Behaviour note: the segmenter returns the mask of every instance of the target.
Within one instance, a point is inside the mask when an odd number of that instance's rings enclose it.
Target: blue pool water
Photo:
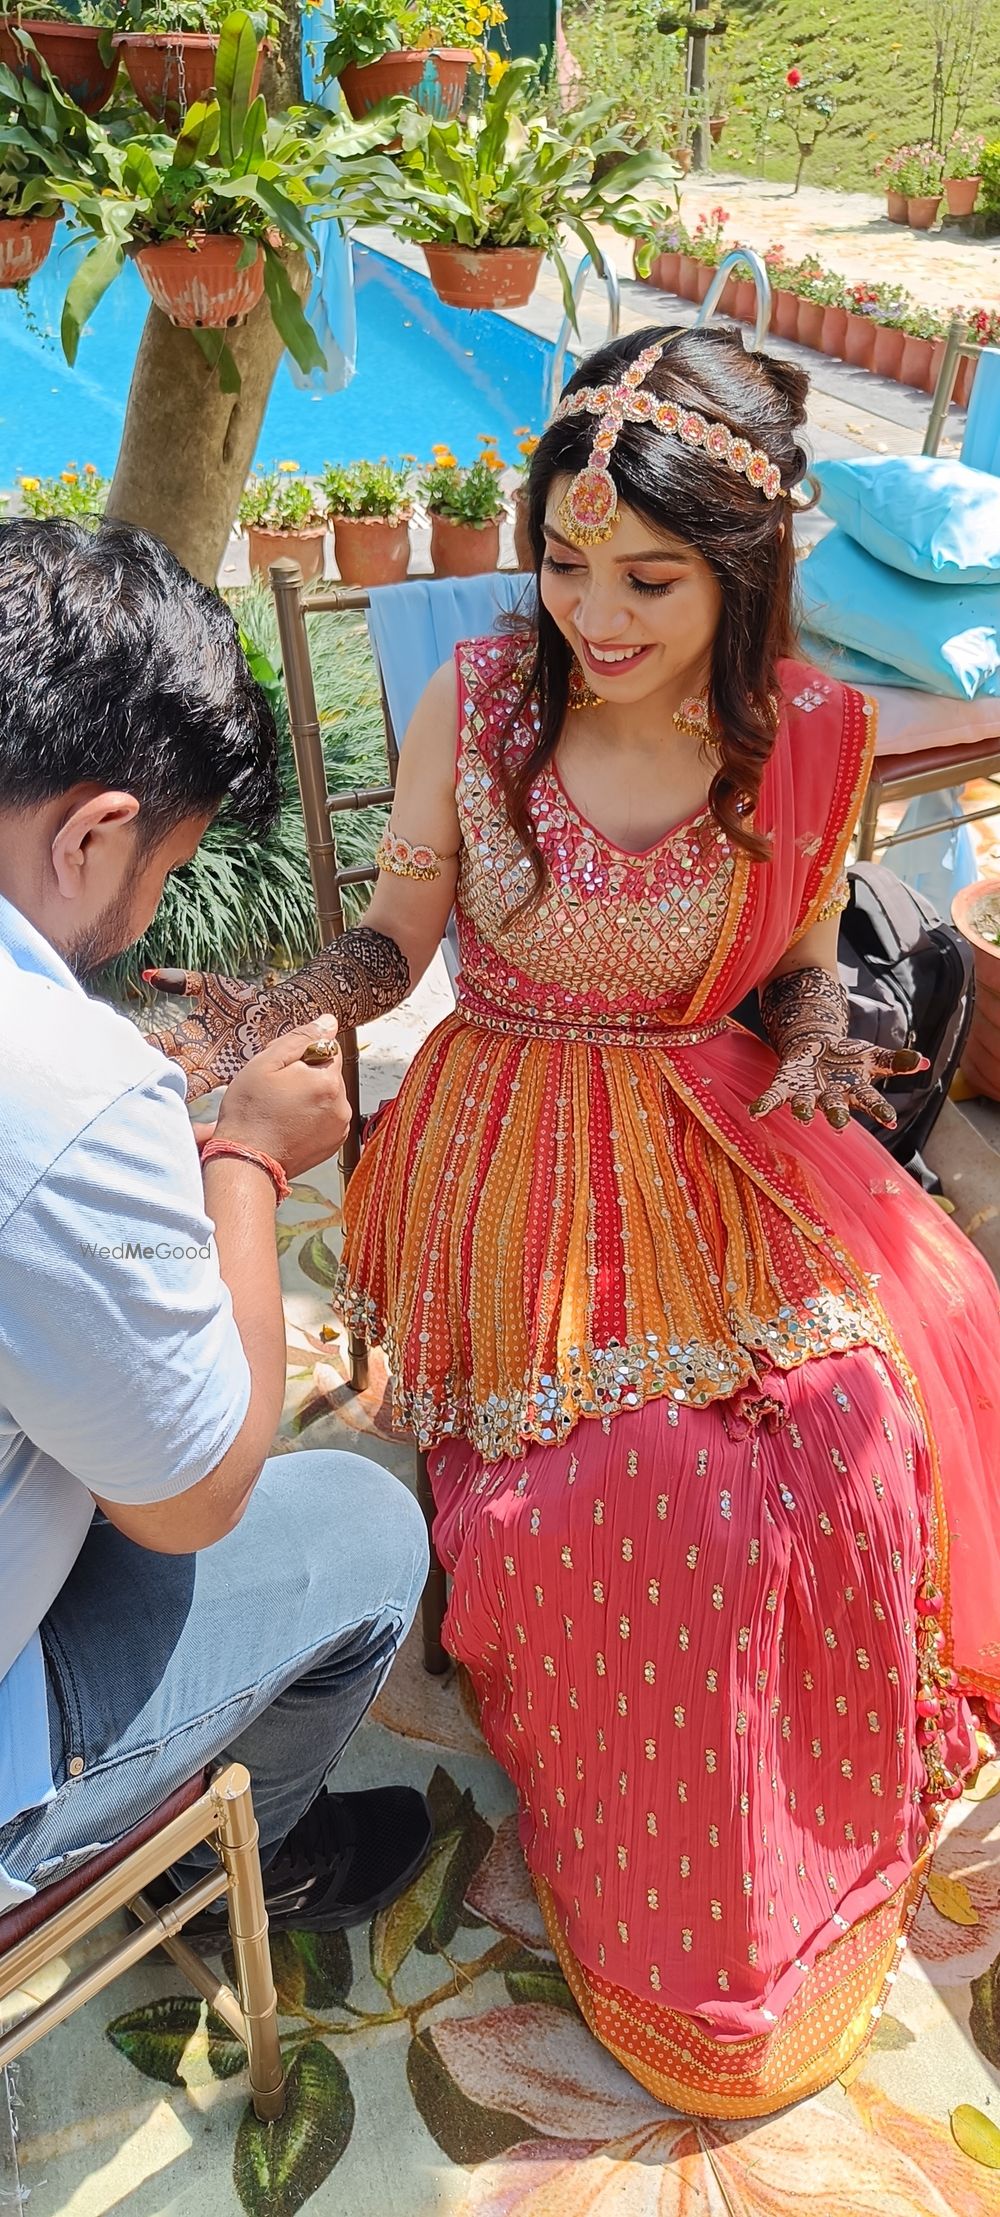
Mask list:
[[[492,313],[455,311],[441,304],[425,277],[366,247],[354,246],[358,341],[356,377],[341,393],[299,391],[284,362],[278,372],[258,446],[260,460],[296,459],[305,472],[319,472],[324,462],[412,453],[425,460],[434,442],[447,441],[463,463],[474,459],[479,434],[496,435],[505,459],[514,460],[516,427],[543,428],[552,347]],[[149,298],[131,266],[106,296],[81,342],[75,370],[63,358],[57,332],[65,289],[80,253],[62,235],[29,289],[30,321],[13,292],[0,292],[0,487],[13,488],[20,474],[52,475],[72,462],[92,461],[103,474],[114,467],[134,359]]]

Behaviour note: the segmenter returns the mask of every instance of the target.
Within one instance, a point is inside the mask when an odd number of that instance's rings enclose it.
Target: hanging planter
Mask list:
[[[252,574],[267,579],[271,564],[282,559],[292,559],[298,564],[304,581],[309,582],[320,578],[324,575],[326,526],[322,522],[295,530],[278,530],[250,524],[247,529],[249,563]]]
[[[891,380],[899,380],[906,337],[902,329],[892,325],[880,324],[876,326],[871,367],[874,372]]]
[[[908,220],[908,205],[907,196],[897,190],[888,190],[886,194],[886,206],[887,218],[891,223],[905,225]]]
[[[13,34],[15,27],[31,37],[39,56],[62,91],[87,114],[94,117],[108,103],[120,68],[117,51],[108,62],[102,61],[99,46],[104,34],[100,26],[50,19],[11,16],[0,19],[0,61],[17,76],[41,83],[41,72],[35,57],[26,53]]]
[[[220,36],[200,33],[171,32],[158,34],[125,33],[116,41],[136,97],[152,119],[175,133],[192,103],[212,97]],[[259,92],[265,51],[259,48],[252,80],[251,99]]]
[[[407,575],[410,553],[408,520],[379,517],[354,517],[331,515],[330,522],[333,529],[335,558],[340,578],[344,584],[369,587],[401,582]]]
[[[472,249],[453,244],[425,243],[423,249],[433,287],[439,298],[449,305],[469,309],[493,309],[526,305],[534,290],[543,258],[542,249],[523,246]]]
[[[1000,1100],[1000,878],[981,880],[959,891],[952,902],[952,920],[973,949],[975,964],[975,997],[972,1024],[961,1061],[962,1074],[975,1091],[994,1101]]]
[[[226,329],[243,323],[264,295],[264,252],[258,241],[253,260],[239,268],[248,243],[244,236],[193,233],[183,239],[162,241],[139,248],[135,254],[136,266],[155,305],[179,328]]]
[[[436,513],[431,515],[431,555],[434,573],[438,577],[462,577],[493,572],[498,568],[500,545],[500,525],[498,519],[478,524],[456,521]]]
[[[0,219],[0,289],[12,289],[25,283],[43,263],[51,250],[57,217],[52,215],[45,217],[16,217]]]
[[[351,117],[356,121],[387,99],[409,98],[424,112],[443,122],[459,115],[463,107],[469,72],[474,59],[471,49],[441,46],[428,49],[399,49],[367,64],[348,63],[341,71],[338,80]]]

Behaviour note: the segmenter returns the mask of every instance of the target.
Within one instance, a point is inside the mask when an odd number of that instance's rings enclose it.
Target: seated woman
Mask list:
[[[634,2075],[672,2107],[718,2117],[758,2116],[827,2084],[862,2048],[887,1997],[942,1813],[973,1755],[966,1692],[1000,1695],[1000,1583],[986,1475],[997,1468],[1000,1325],[996,1287],[979,1257],[848,1112],[894,1121],[871,1081],[913,1064],[852,1043],[836,959],[845,857],[874,742],[864,700],[794,661],[792,491],[803,477],[804,377],[726,334],[642,332],[600,351],[574,377],[531,464],[530,525],[539,578],[538,615],[514,636],[466,643],[430,684],[402,748],[398,793],[367,923],[271,993],[209,979],[200,1014],[165,1041],[204,1088],[277,1029],[324,1009],[361,1022],[392,1007],[428,965],[454,902],[463,958],[457,1009],[425,1042],[349,1189],[344,1312],[387,1349],[398,1415],[430,1450],[439,1549],[454,1579],[445,1637],[476,1683],[488,1744],[515,1781],[523,1842],[555,1949],[587,2023]],[[773,1052],[729,1021],[756,986]]]

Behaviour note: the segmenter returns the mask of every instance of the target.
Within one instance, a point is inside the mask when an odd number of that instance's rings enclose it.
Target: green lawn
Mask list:
[[[931,120],[932,37],[926,0],[842,0],[840,7],[817,0],[728,0],[729,31],[710,45],[710,62],[717,101],[731,117],[715,165],[758,175],[749,110],[754,69],[761,63],[799,66],[808,78],[822,58],[857,67],[853,79],[839,89],[837,120],[805,168],[805,181],[848,189],[870,189],[874,162],[895,145],[927,136]],[[593,90],[607,90],[627,108],[633,83],[646,74],[660,41],[654,25],[664,0],[565,0],[565,35],[586,71],[592,56],[600,61]],[[1000,0],[983,0],[973,89],[965,119],[968,126],[1000,139]],[[764,175],[783,180],[794,175],[795,157],[791,141],[779,127],[765,157]],[[598,35],[611,14],[614,19],[614,38]],[[613,57],[616,82],[609,82],[609,55]]]

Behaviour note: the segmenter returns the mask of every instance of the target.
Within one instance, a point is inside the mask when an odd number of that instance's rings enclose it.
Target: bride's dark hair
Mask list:
[[[618,437],[609,466],[619,499],[653,526],[682,540],[708,563],[722,591],[722,610],[712,652],[709,705],[720,761],[708,798],[712,812],[734,843],[765,860],[769,843],[745,823],[755,804],[776,731],[777,662],[793,649],[792,605],[794,566],[791,505],[782,498],[770,501],[726,465],[647,424],[627,423]],[[808,379],[799,369],[769,355],[747,352],[740,335],[720,328],[675,333],[644,382],[660,398],[674,400],[724,424],[777,463],[786,491],[805,476],[809,460],[796,435],[804,422]],[[556,747],[567,714],[573,656],[566,640],[539,598],[536,633],[525,655],[523,695],[509,727],[510,736],[529,702],[536,703],[540,721],[535,745],[521,759],[506,745],[499,766],[509,818],[532,862],[535,899],[546,875],[528,813],[530,789]],[[528,527],[537,575],[545,553],[543,524],[552,483],[586,466],[596,429],[596,417],[584,414],[550,422],[533,457],[527,482]],[[664,335],[659,327],[645,327],[601,349],[582,364],[565,390],[615,383],[641,351]]]

